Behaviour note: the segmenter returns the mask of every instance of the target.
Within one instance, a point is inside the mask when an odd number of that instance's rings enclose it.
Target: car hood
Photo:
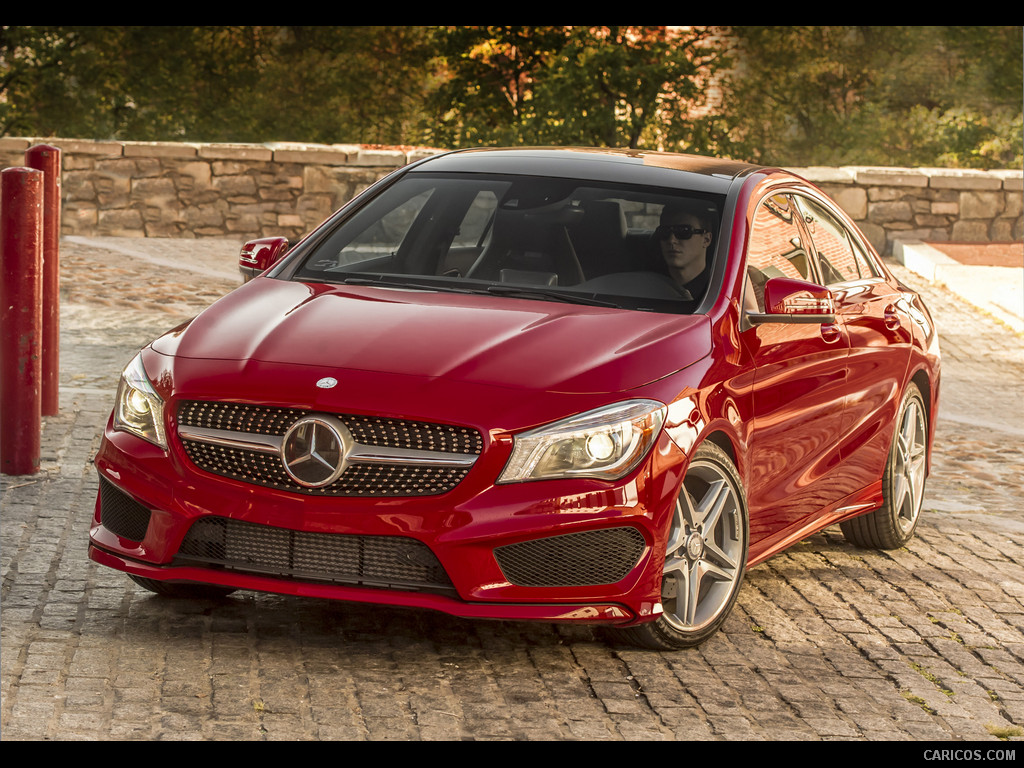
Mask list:
[[[571,393],[605,393],[632,390],[679,370],[709,354],[711,345],[710,321],[706,316],[682,316],[574,305],[548,301],[378,287],[311,284],[258,277],[217,302],[190,323],[156,340],[153,350],[179,359],[242,361],[264,369],[269,365],[313,367],[319,376],[363,372],[495,386],[510,389]]]

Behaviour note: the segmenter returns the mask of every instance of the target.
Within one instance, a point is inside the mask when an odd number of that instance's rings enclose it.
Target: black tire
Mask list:
[[[657,650],[677,650],[698,645],[716,633],[733,608],[743,579],[749,547],[749,525],[745,495],[737,470],[725,452],[712,443],[704,443],[695,453],[689,465],[669,528],[662,589],[663,612],[656,620],[627,628],[610,630],[612,638],[645,648]],[[687,599],[680,599],[681,588],[687,586]]]
[[[927,409],[920,391],[916,385],[910,383],[901,405],[883,479],[883,505],[876,511],[839,523],[845,537],[851,544],[861,548],[890,550],[902,547],[912,538],[919,522],[923,499],[927,465],[928,423]]]
[[[225,597],[237,591],[233,588],[195,583],[169,582],[155,580],[131,574],[127,574],[132,581],[146,590],[164,597],[183,599],[217,599]]]

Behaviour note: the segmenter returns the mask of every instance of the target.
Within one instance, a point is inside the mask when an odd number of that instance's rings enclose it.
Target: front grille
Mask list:
[[[386,418],[340,414],[336,416],[348,427],[357,442],[368,445],[478,455],[483,448],[480,433],[470,428]],[[179,405],[178,418],[179,424],[248,433],[283,436],[294,422],[310,413],[302,410],[231,403],[200,401],[184,401]]]
[[[100,523],[112,533],[130,541],[141,542],[145,536],[151,516],[150,510],[117,488],[101,476],[99,483],[100,511]]]
[[[469,466],[433,466],[420,460],[352,463],[333,484],[311,489],[298,483],[285,471],[281,458],[276,452],[229,445],[182,436],[182,444],[191,461],[206,471],[234,479],[287,491],[324,496],[427,496],[445,493],[454,488],[469,472]],[[335,414],[360,446],[432,454],[439,457],[475,457],[483,451],[480,432],[470,428],[385,418]],[[182,401],[178,410],[179,427],[195,427],[245,439],[249,436],[283,437],[298,420],[311,414],[302,410],[220,402]]]
[[[621,527],[567,534],[522,542],[495,548],[494,556],[506,578],[514,585],[528,587],[561,587],[611,584],[620,581],[635,567],[645,550],[645,540],[637,528]]]
[[[199,564],[258,574],[308,581],[320,581],[370,587],[419,591],[452,592],[454,588],[437,558],[425,544],[407,537],[375,536],[302,532],[217,517],[208,517],[199,520],[190,527],[174,561],[175,565]]]

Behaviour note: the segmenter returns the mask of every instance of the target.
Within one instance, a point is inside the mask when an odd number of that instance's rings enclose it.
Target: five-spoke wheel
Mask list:
[[[728,615],[736,599],[746,566],[749,532],[744,493],[736,470],[728,456],[714,444],[706,443],[696,451],[690,463],[671,520],[667,541],[662,590],[662,613],[658,620],[618,631],[630,642],[657,649],[676,649],[699,644],[715,632]]]
[[[841,528],[846,538],[856,546],[879,549],[894,549],[902,546],[914,535],[922,507],[927,468],[928,428],[926,406],[917,385],[910,384],[901,406],[883,481],[883,506],[874,512],[841,523]]]

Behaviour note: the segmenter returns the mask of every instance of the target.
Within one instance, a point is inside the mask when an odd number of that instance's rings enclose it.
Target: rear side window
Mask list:
[[[838,219],[815,201],[798,195],[796,201],[803,217],[814,247],[823,279],[826,285],[875,277],[877,274],[859,244],[849,231]]]

